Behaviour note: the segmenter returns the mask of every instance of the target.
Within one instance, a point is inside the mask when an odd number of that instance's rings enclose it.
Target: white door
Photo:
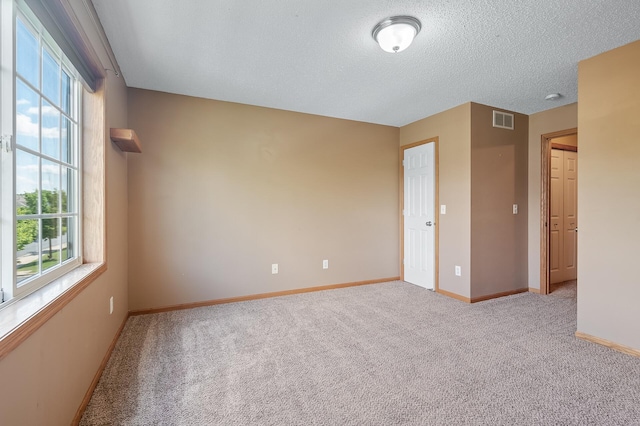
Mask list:
[[[404,281],[429,289],[434,290],[435,282],[435,143],[432,142],[404,150],[403,166],[404,174]]]

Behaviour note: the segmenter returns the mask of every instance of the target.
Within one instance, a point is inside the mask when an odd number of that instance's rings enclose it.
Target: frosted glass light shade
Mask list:
[[[397,53],[402,51],[409,47],[420,30],[421,26],[420,21],[415,18],[408,16],[397,16],[386,19],[378,24],[374,29],[372,35],[384,51],[392,53]]]

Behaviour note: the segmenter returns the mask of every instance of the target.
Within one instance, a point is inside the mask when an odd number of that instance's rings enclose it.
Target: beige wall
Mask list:
[[[127,178],[126,157],[105,138],[107,170],[107,248],[108,270],[23,343],[0,361],[0,375],[2,382],[0,389],[0,399],[3,403],[0,412],[0,425],[68,425],[73,418],[110,344],[128,312],[127,275]],[[106,87],[107,115],[107,129],[111,126],[126,127],[126,88],[122,79],[116,79],[110,72]],[[109,315],[109,299],[114,296],[114,313]]]
[[[142,140],[143,153],[129,159],[129,264],[130,306],[132,310],[316,286],[394,277],[398,276],[397,182],[398,170],[398,129],[390,127],[143,90],[129,89],[129,123]],[[279,263],[279,274],[271,275],[271,263]],[[322,270],[322,259],[329,259],[329,270]]]
[[[528,287],[536,289],[540,289],[540,245],[541,237],[540,233],[541,185],[541,135],[553,132],[576,128],[578,124],[578,108],[576,103],[533,114],[529,116],[528,183]]]
[[[471,299],[526,288],[527,288],[527,198],[528,116],[514,113],[514,130],[493,127],[493,107],[472,103],[471,110]],[[513,215],[513,204],[518,204],[518,214]]]
[[[578,206],[580,217],[578,245],[578,331],[634,348],[640,349],[640,311],[638,302],[640,298],[640,275],[638,271],[638,256],[640,249],[640,40],[579,63],[578,91],[580,102],[578,113],[579,139],[579,169]]]
[[[447,206],[447,214],[439,216],[439,288],[468,298],[470,297],[470,237],[471,169],[471,146],[470,142],[471,130],[471,104],[467,103],[446,111],[402,127],[400,131],[400,146],[406,145],[433,137],[439,137],[439,203]],[[455,264],[462,267],[462,276],[458,277],[454,274]]]

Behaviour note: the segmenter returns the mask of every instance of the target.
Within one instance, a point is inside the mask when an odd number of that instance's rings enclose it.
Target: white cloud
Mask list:
[[[16,114],[16,122],[17,132],[19,135],[23,135],[35,137],[39,137],[39,132],[38,125],[32,122],[30,117],[26,115],[22,114]]]
[[[15,103],[18,105],[30,105],[30,101],[26,99],[20,99]]]
[[[35,137],[39,137],[39,127],[37,123],[32,122],[31,117],[23,114],[17,114],[16,117],[17,134],[26,136]],[[42,130],[42,138],[58,138],[60,134],[59,127],[43,127]]]
[[[20,165],[17,167],[18,171],[18,176],[23,176],[29,173],[29,172],[33,172],[37,173],[40,167],[36,164],[31,164],[29,165]]]
[[[43,107],[42,108],[42,115],[45,116],[57,116],[59,115],[59,111],[55,108],[51,106],[45,106]],[[38,107],[31,107],[27,109],[27,114],[34,115],[38,115],[39,111]]]
[[[30,164],[28,165],[20,165],[16,168],[18,168],[18,175],[21,176],[31,173],[37,173],[39,168],[38,164]],[[58,175],[60,170],[58,165],[49,163],[42,166],[43,175],[53,174]]]
[[[31,192],[38,188],[38,164],[31,164],[29,165],[19,165],[17,169],[16,190],[19,195],[26,192]],[[52,164],[46,164],[42,166],[42,184],[44,189],[58,188],[60,186],[59,175],[60,171],[59,166]]]
[[[21,194],[29,192],[33,192],[38,186],[38,181],[23,175],[18,175],[16,181],[16,193]]]

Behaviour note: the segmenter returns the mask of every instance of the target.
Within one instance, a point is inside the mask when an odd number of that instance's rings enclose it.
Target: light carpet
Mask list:
[[[134,317],[129,318],[80,424],[85,425],[547,425],[640,425],[640,359],[576,338],[576,286],[563,287],[547,297],[526,293],[469,305],[400,281]]]

